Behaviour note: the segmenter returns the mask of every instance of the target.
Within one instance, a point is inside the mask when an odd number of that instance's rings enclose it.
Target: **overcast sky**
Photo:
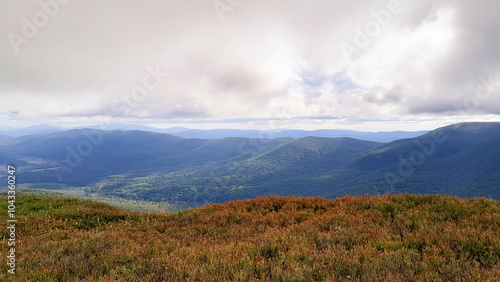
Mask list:
[[[38,1],[6,0],[0,3],[0,125],[18,126],[45,123],[65,125],[111,121],[143,123],[166,127],[179,125],[202,128],[255,128],[278,127],[307,129],[330,128],[347,128],[367,130],[412,130],[429,129],[459,121],[500,121],[500,2],[494,0],[472,1],[359,1],[321,0],[296,1],[266,0],[194,0],[188,1],[138,0],[44,0]]]

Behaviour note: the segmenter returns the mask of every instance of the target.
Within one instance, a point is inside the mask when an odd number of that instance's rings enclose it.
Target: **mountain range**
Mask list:
[[[28,135],[15,138],[0,139],[1,179],[6,177],[5,164],[15,164],[18,168],[18,182],[32,188],[59,189],[79,189],[85,193],[98,195],[102,197],[116,197],[137,200],[164,201],[186,207],[267,195],[319,196],[331,198],[347,195],[398,193],[430,193],[468,197],[481,196],[500,199],[500,123],[461,123],[440,128],[415,137],[401,139],[386,143],[362,140],[347,137],[255,138],[231,137],[216,139],[184,138],[163,133],[133,130],[129,131],[102,131],[90,128],[59,131],[46,134]]]
[[[114,123],[106,125],[109,130],[113,130],[130,131],[135,130],[169,134],[172,135],[189,139],[219,139],[229,137],[271,139],[287,137],[296,138],[307,137],[311,136],[316,137],[326,137],[330,138],[345,137],[349,137],[363,140],[379,142],[388,142],[400,139],[420,136],[428,131],[400,131],[378,132],[371,132],[333,129],[311,130],[313,131],[301,130],[280,129],[272,130],[251,130],[229,129],[213,129],[209,130],[191,129],[183,127],[161,128],[137,124]],[[103,125],[98,125],[82,127],[75,127],[69,128],[44,124],[40,124],[23,128],[0,127],[0,142],[16,137],[27,135],[38,135],[70,130],[73,129],[101,129]]]
[[[389,142],[400,139],[416,137],[428,132],[426,131],[401,131],[379,132],[368,132],[348,130],[329,129],[315,130],[310,131],[302,130],[266,130],[268,131],[250,130],[220,129],[206,130],[190,129],[179,127],[175,128],[171,128],[155,131],[174,135],[185,138],[214,139],[229,137],[260,138],[278,138],[289,137],[294,138],[311,137],[318,137],[333,138],[346,137],[377,142]]]

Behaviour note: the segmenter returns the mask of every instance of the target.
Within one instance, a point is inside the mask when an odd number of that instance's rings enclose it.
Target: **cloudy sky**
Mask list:
[[[93,124],[110,121],[147,124],[164,127],[183,126],[194,128],[260,128],[281,127],[302,129],[341,128],[368,130],[422,130],[461,121],[500,121],[500,2],[493,0],[471,1],[366,1],[314,0],[304,1],[232,0],[150,1],[114,0],[7,0],[0,3],[0,126],[20,126],[44,123],[62,125]]]

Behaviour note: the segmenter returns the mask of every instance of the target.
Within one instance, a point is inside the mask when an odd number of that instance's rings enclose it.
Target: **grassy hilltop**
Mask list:
[[[272,196],[212,205],[169,213],[137,213],[112,207],[98,202],[24,195],[17,198],[17,240],[16,244],[17,266],[15,277],[9,274],[5,262],[0,266],[0,281],[35,281],[310,281],[359,280],[370,281],[403,280],[407,281],[430,280],[457,281],[466,280],[479,281],[500,279],[500,202],[483,198],[465,199],[454,197],[407,195],[344,197],[333,200]],[[7,199],[3,196],[0,200],[0,209],[7,211]],[[7,254],[6,232],[3,236],[3,254]],[[0,221],[7,222],[6,214],[2,212]]]

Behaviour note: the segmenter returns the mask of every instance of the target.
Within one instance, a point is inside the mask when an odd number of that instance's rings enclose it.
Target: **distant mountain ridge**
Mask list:
[[[14,137],[9,135],[1,134],[0,135],[0,142],[5,141],[11,139],[15,138]]]
[[[40,125],[36,125],[23,128],[0,128],[0,134],[5,135],[16,137],[27,135],[34,135],[47,134],[56,132],[61,131],[67,130],[69,129],[63,127],[44,124],[38,124]]]
[[[33,187],[83,188],[86,193],[96,193],[101,196],[143,200],[161,200],[193,206],[273,194],[280,195],[336,197],[346,195],[380,194],[387,193],[433,193],[468,197],[483,196],[500,199],[500,123],[461,123],[440,128],[417,137],[401,139],[388,143],[384,143],[347,138],[335,138],[313,137],[268,139],[255,138],[189,139],[166,134],[141,131],[113,131],[105,132],[89,129],[62,131],[43,135],[25,136],[0,142],[0,154],[3,164],[12,163],[19,167],[19,183],[26,183]]]
[[[271,130],[251,130],[229,129],[216,129],[208,130],[192,129],[181,127],[166,128],[166,129],[134,124],[110,124],[110,131],[116,130],[127,131],[131,131],[135,130],[169,134],[188,139],[220,139],[230,137],[273,139],[289,137],[293,138],[312,137],[322,137],[331,138],[346,137],[377,142],[389,142],[400,139],[407,138],[412,138],[426,133],[429,131],[400,131],[378,132],[368,132],[348,130],[329,129],[315,130],[310,131],[304,130],[291,130],[287,129]],[[22,128],[0,128],[0,135],[5,135],[15,137],[27,135],[35,135],[46,134],[75,129],[82,129],[86,128],[101,129],[99,125],[83,127],[68,128],[43,124]],[[0,142],[5,139],[0,137]]]
[[[389,142],[400,139],[407,138],[412,138],[426,133],[429,131],[403,131],[381,132],[368,132],[347,130],[327,129],[307,131],[307,130],[267,130],[262,131],[256,130],[215,129],[211,130],[185,129],[176,128],[172,129],[159,130],[162,132],[186,138],[211,139],[230,137],[261,138],[278,138],[289,137],[293,138],[312,137],[338,138],[343,137],[353,138],[362,140],[378,142]]]

